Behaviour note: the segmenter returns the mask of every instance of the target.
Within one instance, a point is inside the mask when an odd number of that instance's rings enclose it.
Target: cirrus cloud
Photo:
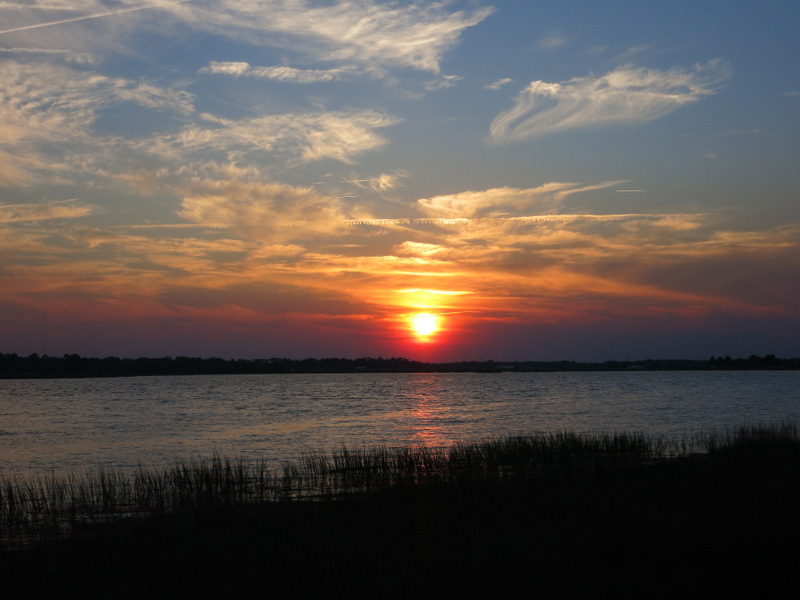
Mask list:
[[[38,221],[84,217],[92,213],[92,208],[88,206],[79,204],[73,201],[66,201],[37,204],[0,204],[0,224],[25,221]]]
[[[513,107],[499,114],[492,123],[490,131],[491,140],[499,144],[526,140],[562,131],[622,123],[646,122],[662,117],[715,92],[722,81],[729,77],[729,68],[718,59],[688,70],[676,68],[665,71],[627,66],[623,66],[600,77],[580,77],[561,83],[533,82],[518,94]]]
[[[215,31],[239,39],[245,36],[251,44],[272,45],[278,41],[290,45],[294,40],[295,47],[307,55],[324,61],[349,61],[362,64],[375,73],[390,67],[408,68],[437,73],[443,54],[457,43],[463,31],[481,22],[492,12],[492,8],[480,8],[470,12],[463,11],[447,12],[448,2],[379,3],[369,0],[338,2],[321,6],[313,6],[305,0],[214,0],[172,5],[170,10],[197,28]]]
[[[10,60],[0,63],[0,133],[6,143],[29,139],[73,141],[85,137],[100,114],[109,108],[125,102],[131,102],[147,108],[163,110],[175,110],[186,115],[193,112],[193,97],[189,92],[164,88],[145,81],[134,81],[120,77],[108,77],[89,70],[76,69],[41,63]]]
[[[506,187],[477,191],[469,191],[437,196],[418,200],[419,209],[428,216],[446,218],[467,218],[483,216],[504,215],[512,211],[520,211],[533,208],[540,214],[554,211],[567,196],[581,192],[607,188],[619,185],[626,181],[612,181],[584,187],[574,183],[555,182],[544,184],[538,187],[525,189]]]
[[[212,61],[208,66],[200,69],[199,73],[220,74],[236,77],[244,77],[298,83],[309,83],[328,82],[338,80],[349,74],[353,74],[356,70],[352,68],[322,69],[299,69],[286,66],[261,67],[253,66],[246,62],[228,62]]]
[[[513,79],[509,78],[502,78],[490,84],[485,85],[483,89],[494,91],[498,90],[507,85],[513,82]]]
[[[142,141],[137,144],[139,148],[162,157],[180,160],[185,151],[204,152],[213,151],[239,157],[255,152],[267,152],[274,156],[281,154],[289,155],[291,161],[310,162],[327,158],[350,163],[355,155],[381,147],[387,143],[384,138],[375,133],[375,129],[392,126],[398,123],[400,119],[371,110],[344,112],[286,113],[239,120],[224,119],[207,114],[200,115],[209,125],[191,125],[174,134],[167,134]]]

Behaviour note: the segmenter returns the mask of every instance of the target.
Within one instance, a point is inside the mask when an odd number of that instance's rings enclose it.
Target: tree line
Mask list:
[[[749,369],[800,369],[800,358],[783,359],[771,354],[761,357],[754,354],[747,358],[713,357],[707,360],[657,360],[589,362],[561,361],[523,361],[497,362],[492,360],[433,363],[415,361],[400,357],[384,358],[311,358],[299,359],[279,358],[257,359],[234,359],[187,357],[183,356],[154,358],[84,357],[77,354],[66,354],[61,357],[33,354],[26,356],[0,353],[0,378],[48,378],[223,374],[333,373],[376,372],[493,372],[516,371],[528,372],[569,371]]]

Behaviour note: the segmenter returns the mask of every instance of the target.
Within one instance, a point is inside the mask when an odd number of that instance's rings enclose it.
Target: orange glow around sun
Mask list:
[[[440,330],[440,316],[435,314],[427,313],[418,313],[409,316],[409,322],[412,332],[418,340],[427,341]]]

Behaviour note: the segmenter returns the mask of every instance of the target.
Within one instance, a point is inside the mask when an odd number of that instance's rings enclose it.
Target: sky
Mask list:
[[[197,0],[0,0],[0,352],[48,355],[253,358],[400,357],[423,361],[516,360],[592,361],[763,355],[800,357],[800,5],[794,0],[557,1]]]

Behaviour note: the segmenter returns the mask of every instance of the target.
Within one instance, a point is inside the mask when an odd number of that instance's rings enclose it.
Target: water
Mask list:
[[[246,375],[0,381],[0,472],[11,473],[83,471],[101,466],[128,470],[140,465],[159,466],[217,451],[226,456],[265,459],[277,465],[308,450],[330,451],[344,444],[350,447],[421,444],[439,446],[500,436],[568,430],[590,432],[621,430],[681,438],[707,428],[732,427],[745,422],[772,421],[796,417],[800,411],[800,371],[691,371],[683,372],[479,373],[429,374]]]

